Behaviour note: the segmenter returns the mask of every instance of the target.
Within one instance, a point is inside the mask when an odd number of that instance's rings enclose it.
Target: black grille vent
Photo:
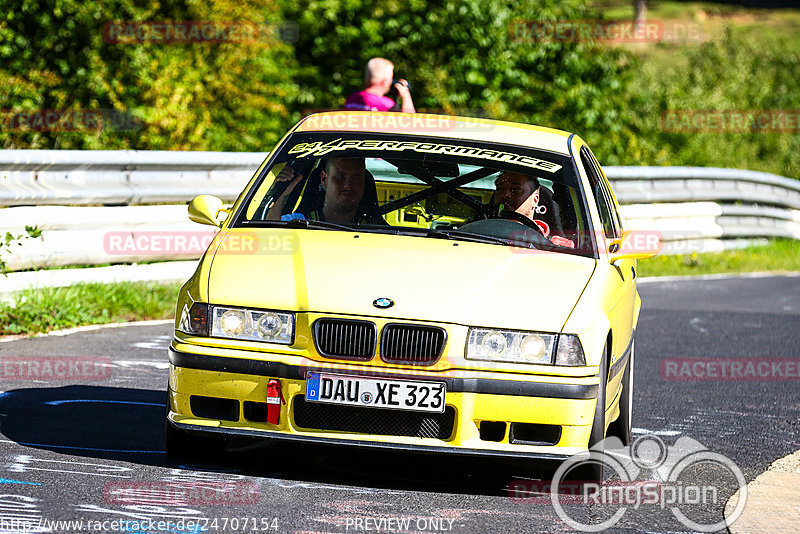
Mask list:
[[[356,407],[312,402],[306,402],[303,395],[296,395],[293,402],[294,421],[297,426],[305,429],[350,432],[377,435],[406,436],[428,438],[448,439],[452,435],[455,419],[455,409],[447,405],[443,413],[414,412],[388,409]]]
[[[313,330],[314,339],[317,350],[322,356],[334,358],[369,359],[374,355],[376,343],[376,328],[373,322],[341,319],[319,319],[314,323]]]
[[[190,408],[192,413],[197,417],[230,421],[239,421],[239,402],[234,399],[229,399],[192,395],[190,398]]]
[[[398,363],[421,365],[430,365],[436,362],[441,354],[445,343],[446,335],[443,329],[436,327],[405,324],[388,324],[383,329],[381,337],[381,357],[384,361]]]

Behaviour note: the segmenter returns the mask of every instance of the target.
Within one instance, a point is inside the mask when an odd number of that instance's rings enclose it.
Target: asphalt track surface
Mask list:
[[[166,348],[171,335],[171,324],[104,329],[0,343],[0,362],[88,356],[110,362],[110,375],[78,380],[33,380],[3,375],[0,399],[0,532],[321,532],[569,532],[574,530],[559,518],[545,493],[509,493],[509,488],[538,474],[546,479],[556,466],[534,465],[321,447],[265,447],[249,442],[235,444],[232,452],[207,464],[173,463],[162,451],[164,401],[167,377]],[[634,417],[635,436],[656,436],[672,451],[686,437],[735,462],[748,482],[766,469],[771,462],[800,448],[800,381],[786,377],[786,367],[770,368],[770,376],[747,380],[686,381],[664,375],[665,360],[675,358],[762,359],[797,363],[800,353],[800,277],[776,277],[646,283],[640,285],[643,307],[636,338]],[[716,488],[716,502],[680,507],[690,518],[707,525],[722,520],[724,504],[737,488],[731,471],[700,462],[683,471],[681,484]],[[695,530],[679,522],[667,506],[643,504],[637,509],[629,505],[614,531],[683,532]],[[573,504],[563,507],[577,520],[593,525],[611,516],[621,506]],[[658,473],[644,469],[635,480],[657,480]],[[131,502],[119,488],[134,488],[140,501]],[[192,494],[174,492],[187,486],[203,489]],[[54,521],[84,521],[71,527]],[[227,491],[227,498],[210,494]]]

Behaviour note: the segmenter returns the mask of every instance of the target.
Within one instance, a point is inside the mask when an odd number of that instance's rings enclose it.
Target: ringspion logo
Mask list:
[[[540,503],[549,501],[561,521],[573,529],[583,532],[600,532],[614,527],[629,510],[651,507],[669,510],[678,522],[696,532],[714,532],[727,529],[743,513],[747,498],[747,482],[740,468],[728,457],[710,450],[697,440],[682,435],[673,445],[668,446],[655,434],[642,435],[627,447],[616,437],[607,438],[584,453],[577,454],[562,462],[551,481],[515,481],[509,485],[509,497],[517,503]],[[710,506],[725,504],[727,498],[723,496],[723,487],[730,485],[739,488],[738,499],[724,519],[714,522],[716,517],[710,518],[702,512]],[[602,467],[601,472],[611,475],[608,481],[569,481],[577,473],[591,465]],[[591,514],[586,514],[584,507],[570,506],[576,504],[595,505]],[[703,469],[704,476],[698,476],[698,469]]]

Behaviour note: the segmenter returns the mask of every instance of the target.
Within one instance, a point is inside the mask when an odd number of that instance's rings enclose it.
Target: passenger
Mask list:
[[[298,211],[308,220],[316,220],[343,224],[362,223],[385,224],[384,220],[377,213],[377,199],[374,193],[374,183],[372,177],[366,170],[364,158],[331,158],[323,162],[318,184],[308,183],[303,199],[298,207]],[[267,218],[274,220],[281,219],[285,203],[290,194],[302,180],[302,174],[295,175],[294,169],[286,165],[278,175],[275,181],[290,181],[289,185],[270,208]],[[367,185],[373,194],[365,195]],[[324,191],[324,195],[319,195],[320,188]]]
[[[536,224],[546,238],[556,245],[574,248],[574,243],[569,239],[563,236],[563,232],[558,205],[553,201],[552,194],[546,187],[542,187],[536,177],[509,171],[504,171],[495,182],[496,190],[493,197],[493,203],[491,207],[493,215],[505,210],[516,212],[526,217]]]
[[[399,108],[392,99],[385,96],[393,86],[397,91],[400,99],[399,112],[414,113],[415,109],[410,93],[410,89],[407,81],[403,79],[397,81],[393,80],[394,72],[394,67],[391,62],[383,58],[376,57],[368,61],[365,71],[365,89],[351,94],[346,100],[344,110],[381,111],[395,111]]]

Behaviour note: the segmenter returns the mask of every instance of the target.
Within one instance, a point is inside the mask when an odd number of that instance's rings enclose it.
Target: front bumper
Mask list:
[[[560,460],[586,450],[594,413],[598,388],[598,377],[570,378],[469,371],[435,372],[392,372],[379,368],[354,369],[345,365],[320,366],[319,362],[307,361],[308,366],[282,362],[194,353],[170,347],[170,402],[168,419],[172,425],[183,430],[284,440],[449,454],[515,457]],[[298,409],[318,404],[304,401],[306,373],[311,371],[413,380],[433,380],[445,382],[447,413],[453,419],[436,435],[395,435],[342,428],[312,428],[325,426],[324,417],[317,425],[300,424]],[[279,423],[271,424],[252,414],[259,412],[252,407],[265,406],[267,384],[272,379],[279,380],[285,404],[281,405]],[[226,415],[198,414],[192,403],[200,397],[227,403]],[[375,408],[347,407],[348,417],[375,416]],[[418,412],[393,413],[399,417],[423,417]],[[547,442],[537,439],[538,428],[548,436]],[[422,426],[431,427],[431,421],[420,421]]]

